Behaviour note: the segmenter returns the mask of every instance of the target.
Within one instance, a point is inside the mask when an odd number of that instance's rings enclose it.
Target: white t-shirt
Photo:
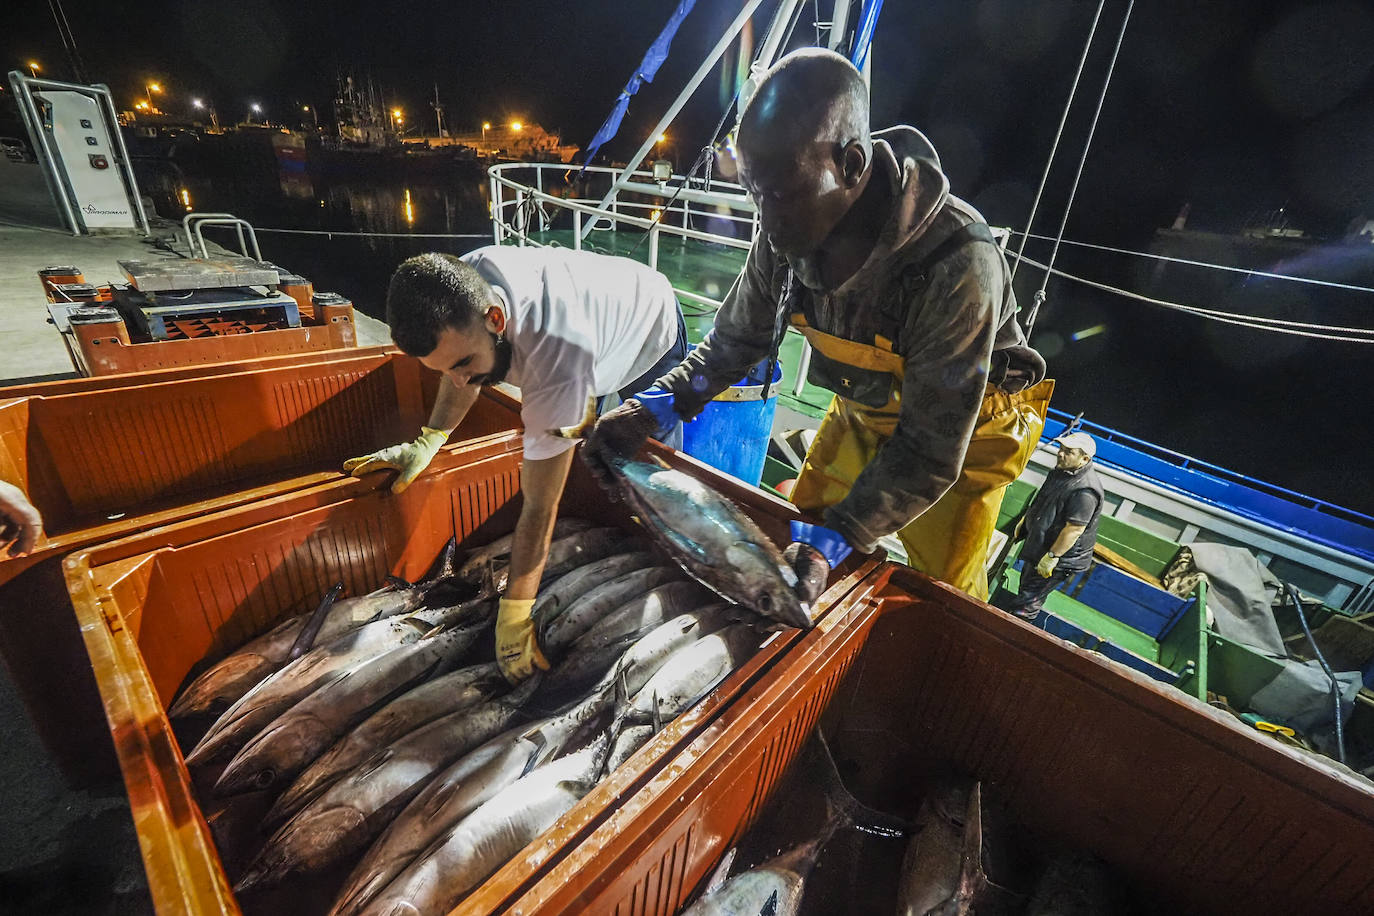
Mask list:
[[[548,429],[575,425],[584,418],[589,398],[613,394],[647,372],[676,342],[678,305],[670,283],[661,273],[633,260],[564,248],[488,246],[462,256],[495,290],[507,306],[507,337],[513,350],[506,382],[521,388],[524,457],[536,460],[557,456],[576,443],[550,435]]]

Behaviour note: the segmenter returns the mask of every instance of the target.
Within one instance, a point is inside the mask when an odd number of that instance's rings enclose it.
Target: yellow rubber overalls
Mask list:
[[[988,385],[959,477],[948,491],[916,519],[896,533],[907,551],[909,565],[985,601],[989,595],[986,567],[987,550],[1006,487],[1022,473],[1041,435],[1054,381],[1048,378],[1014,395]],[[793,313],[789,319],[815,349],[835,363],[892,375],[888,403],[877,410],[837,394],[833,398],[789,498],[799,508],[812,512],[841,502],[858,476],[896,429],[906,360],[893,351],[892,342],[879,336],[870,345],[845,339],[811,328],[802,313]]]

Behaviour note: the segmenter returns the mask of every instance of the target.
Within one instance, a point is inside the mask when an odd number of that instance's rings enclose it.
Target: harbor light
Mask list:
[[[657,143],[662,144],[666,142],[667,138],[665,133],[660,133],[657,138]]]
[[[145,83],[145,91],[147,98],[149,109],[153,106],[152,94],[157,93],[161,94],[163,90],[159,83],[155,82]]]
[[[204,109],[204,104],[202,100],[198,98],[193,98],[192,103],[193,107],[197,109]]]
[[[523,126],[522,122],[518,121],[512,121],[510,126],[513,131],[518,132],[522,130]]]
[[[27,65],[31,71],[33,77],[37,79],[37,73],[39,69],[41,69],[40,65],[34,61],[29,61]]]
[[[193,208],[191,202],[188,188],[182,188],[180,192],[180,198],[187,212],[191,212]]]

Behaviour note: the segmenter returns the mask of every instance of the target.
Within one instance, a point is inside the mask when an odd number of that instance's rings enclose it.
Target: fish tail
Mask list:
[[[827,809],[827,824],[823,839],[828,839],[841,826],[852,826],[880,836],[899,837],[909,834],[913,826],[907,821],[894,815],[869,807],[857,799],[844,785],[833,756],[822,733],[817,728],[813,743],[816,755],[822,760],[820,768]]]
[[[298,658],[312,647],[329,612],[344,587],[343,581],[338,581],[324,597],[304,626],[289,650],[287,660],[292,661]]]
[[[421,581],[426,584],[432,583],[442,579],[452,577],[456,571],[457,539],[454,535],[446,543]]]
[[[553,428],[546,431],[551,435],[559,438],[570,439],[584,439],[596,421],[596,405],[598,400],[594,397],[590,397],[582,420],[572,426]]]

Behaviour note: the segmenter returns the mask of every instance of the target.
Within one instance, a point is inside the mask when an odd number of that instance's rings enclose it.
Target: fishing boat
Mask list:
[[[1323,647],[1363,677],[1374,676],[1374,630],[1362,620],[1374,610],[1374,517],[1227,469],[1092,421],[1061,401],[1051,408],[1040,445],[1023,475],[1005,494],[996,542],[1002,543],[1055,462],[1055,439],[1072,428],[1090,432],[1099,444],[1096,465],[1107,495],[1093,568],[1050,596],[1039,627],[1171,685],[1203,702],[1214,701],[1260,721],[1282,718],[1264,707],[1264,688],[1281,675],[1289,661],[1223,634],[1207,601],[1207,582],[1179,596],[1161,588],[1161,576],[1194,544],[1242,546],[1276,579],[1295,584],[1306,599],[1298,611],[1279,607],[1276,621],[1292,657],[1312,660]],[[653,145],[760,5],[747,3],[630,161],[622,166],[584,165],[574,178],[562,162],[496,164],[489,171],[493,239],[497,244],[561,246],[627,256],[648,263],[669,276],[684,308],[693,342],[704,337],[759,228],[755,208],[742,186],[712,175],[707,153],[688,174],[671,173],[666,162],[649,162]],[[809,347],[799,333],[789,329],[779,352],[783,375],[761,479],[748,481],[771,489],[795,477],[808,441],[832,396],[808,381]],[[1374,694],[1361,688],[1347,712],[1343,747],[1326,749],[1359,769],[1374,769]],[[881,3],[864,3],[857,20],[849,19],[850,3],[835,3],[826,42],[862,64]],[[799,3],[779,2],[754,64],[763,68],[776,59],[801,12]],[[1015,593],[1022,563],[1014,550],[989,571],[1003,597]],[[631,81],[607,123],[614,125],[638,82]],[[653,50],[637,70],[636,81],[662,63]],[[891,537],[883,545],[900,560],[901,546]],[[994,233],[1005,247],[1014,231],[994,228]]]

